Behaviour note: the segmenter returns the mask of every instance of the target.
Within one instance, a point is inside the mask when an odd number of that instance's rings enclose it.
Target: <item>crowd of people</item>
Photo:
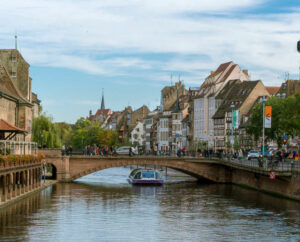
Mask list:
[[[215,151],[211,149],[207,149],[201,150],[199,147],[196,151],[196,155],[198,158],[203,157],[217,157],[221,159],[226,157],[230,157],[238,159],[242,159],[247,157],[247,151],[242,149],[234,152],[230,151],[226,152],[223,150],[219,150]],[[103,156],[112,155],[116,154],[117,147],[109,146],[105,145],[101,147],[95,144],[93,145],[87,145],[84,149],[82,154],[92,156],[98,155]],[[281,161],[286,159],[290,159],[298,161],[299,157],[299,154],[296,150],[290,151],[272,150],[266,153],[264,158],[271,160]],[[186,149],[186,147],[177,147],[175,154],[178,157],[182,157],[190,154]],[[70,144],[67,148],[64,144],[62,147],[62,155],[73,155],[73,149]],[[158,147],[155,145],[153,148],[153,155],[171,155],[170,150],[169,152],[164,150],[162,151],[158,151]],[[129,155],[133,155],[132,149],[129,149]],[[140,150],[139,150],[138,154],[146,154]]]
[[[115,153],[116,149],[116,147],[109,147],[106,145],[105,145],[101,147],[95,144],[93,145],[89,145],[85,146],[84,153],[84,155],[91,155],[89,156],[98,155],[105,156],[109,155],[113,155]]]

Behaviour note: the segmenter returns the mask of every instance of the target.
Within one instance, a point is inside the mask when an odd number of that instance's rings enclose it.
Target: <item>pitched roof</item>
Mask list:
[[[266,88],[270,95],[276,95],[280,88],[281,87],[273,86],[267,86],[264,88]]]
[[[230,67],[230,68],[223,77],[223,78],[217,81],[219,83],[225,81],[229,76],[237,65],[238,64],[235,64]]]
[[[96,116],[101,116],[99,115],[108,116],[110,114],[111,110],[109,109],[98,109],[95,115]]]
[[[213,118],[222,118],[224,117],[226,112],[230,112],[231,111],[231,107],[230,107],[232,102],[234,103],[234,107],[235,109],[239,109],[252,91],[260,81],[245,81],[241,82],[240,80],[235,80],[228,82],[224,88],[218,95],[215,99],[222,99],[223,101],[222,103],[216,112],[213,116]]]
[[[0,91],[13,97],[25,103],[30,103],[26,100],[25,100],[19,91],[16,87],[6,69],[1,63],[0,66]]]
[[[27,132],[13,125],[2,119],[0,119],[0,131],[9,132],[15,132],[22,133]]]
[[[220,65],[215,72],[216,73],[222,72],[226,70],[233,62],[231,61],[229,62],[227,62]]]

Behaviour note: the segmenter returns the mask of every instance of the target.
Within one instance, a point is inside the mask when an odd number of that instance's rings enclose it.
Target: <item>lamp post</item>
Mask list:
[[[266,99],[264,95],[261,100],[261,101],[263,104],[263,121],[262,136],[262,156],[264,156],[264,145],[265,141],[264,143],[265,137],[265,105]]]
[[[234,141],[233,134],[234,130],[233,117],[233,111],[235,110],[233,110],[235,106],[233,101],[230,106],[232,110],[232,120],[231,135],[231,140],[232,152],[233,150],[233,145]]]

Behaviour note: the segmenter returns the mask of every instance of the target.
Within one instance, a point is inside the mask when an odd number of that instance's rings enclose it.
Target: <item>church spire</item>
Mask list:
[[[104,90],[102,87],[102,95],[101,106],[101,110],[105,109],[104,98]]]
[[[15,34],[15,49],[17,50],[18,49],[17,46],[17,34]]]

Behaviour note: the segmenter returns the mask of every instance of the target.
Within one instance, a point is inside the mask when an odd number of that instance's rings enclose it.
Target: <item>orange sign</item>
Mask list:
[[[272,106],[265,106],[265,117],[272,117]]]

